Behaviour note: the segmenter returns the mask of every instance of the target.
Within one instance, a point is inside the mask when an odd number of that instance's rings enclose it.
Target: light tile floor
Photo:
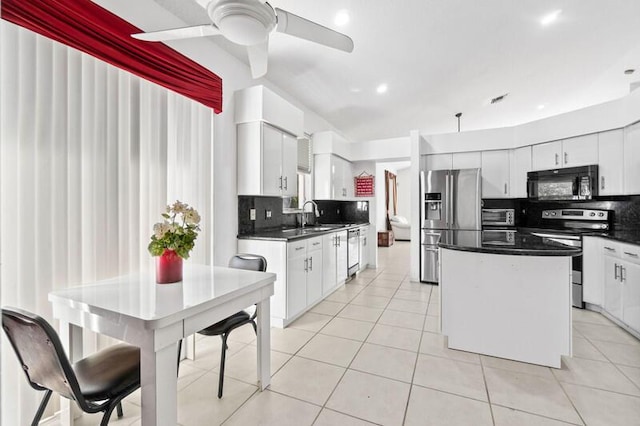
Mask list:
[[[216,397],[220,338],[199,338],[196,361],[182,361],[179,382],[179,423],[184,426],[215,425],[395,425],[576,425],[640,426],[640,342],[598,313],[574,309],[574,357],[564,360],[560,370],[451,350],[446,347],[446,340],[439,332],[439,287],[409,282],[409,243],[397,242],[391,248],[379,248],[379,268],[366,270],[284,330],[272,329],[272,384],[269,390],[258,393],[255,378],[255,337],[250,326],[231,333],[223,400]],[[139,424],[140,398],[138,392],[125,400],[125,418],[110,423],[124,425]],[[86,416],[80,424],[98,424],[96,416]]]

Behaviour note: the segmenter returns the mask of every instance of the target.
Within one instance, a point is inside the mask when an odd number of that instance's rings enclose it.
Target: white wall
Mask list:
[[[397,174],[398,206],[398,215],[404,216],[410,223],[411,221],[411,167],[399,169]]]

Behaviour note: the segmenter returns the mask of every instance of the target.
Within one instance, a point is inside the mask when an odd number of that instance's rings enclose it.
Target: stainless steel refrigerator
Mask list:
[[[438,268],[438,248],[437,244],[443,232],[459,230],[481,230],[481,182],[480,169],[461,169],[459,170],[443,170],[420,172],[421,220],[420,281],[437,283],[439,279]]]

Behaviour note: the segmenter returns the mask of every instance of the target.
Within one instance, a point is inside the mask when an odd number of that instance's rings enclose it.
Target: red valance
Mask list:
[[[140,41],[129,36],[143,31],[89,0],[2,0],[1,18],[72,47],[192,99],[212,108],[217,113],[222,112],[222,79],[207,69],[161,43]]]

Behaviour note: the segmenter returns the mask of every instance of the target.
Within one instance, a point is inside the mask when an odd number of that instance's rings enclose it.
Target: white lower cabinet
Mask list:
[[[347,250],[347,231],[341,231],[323,236],[323,280],[322,289],[323,295],[327,295],[346,280],[348,271]]]
[[[323,240],[327,235],[289,242],[281,241],[238,239],[238,252],[257,254],[265,257],[267,261],[267,271],[276,273],[277,277],[274,287],[274,294],[271,299],[271,325],[282,328],[286,326],[316,303],[320,301],[324,295],[324,275],[323,270],[326,266],[324,260]],[[336,277],[336,270],[334,269],[334,277]]]
[[[309,306],[319,301],[323,295],[323,238],[319,237],[308,241],[307,248],[307,281],[307,295],[306,306]]]
[[[622,320],[622,282],[620,279],[620,262],[618,258],[608,255],[604,255],[604,309],[615,318]]]
[[[607,239],[592,237],[585,237],[583,241],[584,289],[584,301],[590,303],[601,306],[604,311],[640,335],[640,246],[618,242]],[[596,286],[599,280],[601,287]],[[601,248],[598,254],[597,247]]]
[[[287,317],[291,318],[302,312],[307,305],[307,266],[308,262],[306,249],[307,247],[306,240],[287,244],[287,292],[286,297],[287,303]]]
[[[370,226],[365,226],[360,228],[359,245],[359,270],[366,269],[369,263],[369,234]]]
[[[584,302],[594,305],[603,306],[604,265],[602,261],[603,245],[603,239],[596,237],[591,237],[585,236],[582,243],[583,257],[583,272],[582,270],[583,298]]]
[[[314,238],[293,242],[287,244],[287,317],[291,318],[296,316],[305,310],[310,305],[320,300],[322,296],[323,241],[323,237],[319,236]]]
[[[623,322],[633,329],[640,333],[640,247],[636,246],[624,245],[622,255],[624,260],[621,263],[621,273],[620,271],[622,286]]]

